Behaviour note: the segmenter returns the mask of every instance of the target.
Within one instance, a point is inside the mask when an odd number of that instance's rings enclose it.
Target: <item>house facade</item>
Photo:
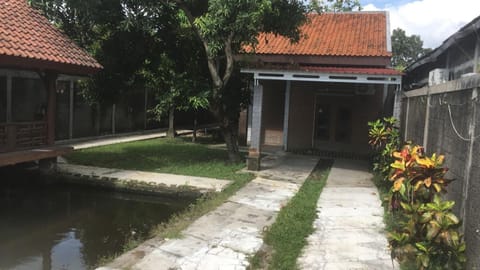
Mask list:
[[[245,127],[241,127],[240,134],[244,132],[250,145],[249,158],[250,169],[259,169],[259,158],[263,147],[274,147],[288,151],[313,151],[333,156],[360,157],[369,154],[367,122],[393,113],[396,93],[400,88],[402,74],[390,67],[391,49],[388,12],[349,12],[340,13],[310,14],[307,22],[301,29],[302,37],[298,43],[291,43],[288,39],[270,34],[261,34],[258,38],[258,43],[254,49],[248,49],[241,57],[250,66],[241,71],[253,76],[253,100]]]
[[[62,151],[47,151],[25,152],[21,155],[8,155],[4,154],[35,148],[54,145],[55,137],[56,103],[57,90],[62,91],[70,88],[69,78],[73,76],[85,76],[95,73],[102,68],[100,64],[50,23],[45,17],[28,5],[27,0],[0,0],[0,151],[1,155],[0,166],[33,160],[42,157],[54,156]]]

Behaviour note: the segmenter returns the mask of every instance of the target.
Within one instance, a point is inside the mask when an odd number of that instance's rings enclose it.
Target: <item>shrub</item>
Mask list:
[[[394,160],[391,154],[400,147],[400,138],[398,129],[396,126],[397,120],[392,117],[380,119],[368,123],[369,127],[369,143],[374,150],[375,150],[375,154],[373,158],[373,170],[387,180],[391,170],[390,165]]]
[[[462,236],[459,232],[460,221],[452,211],[455,202],[442,200],[441,195],[446,193],[446,188],[452,180],[444,178],[448,170],[443,165],[445,156],[434,154],[430,156],[425,155],[423,147],[408,142],[400,149],[400,138],[395,118],[383,118],[369,123],[369,143],[375,151],[373,168],[375,173],[383,179],[381,186],[389,191],[384,202],[388,202],[387,210],[391,212],[389,216],[397,222],[390,225],[391,229],[388,236],[392,258],[398,259],[403,265],[415,264],[417,269],[425,270],[448,269],[463,269],[466,260],[465,253],[466,246]]]
[[[415,260],[418,269],[462,269],[466,260],[465,255],[465,243],[458,229],[461,223],[452,211],[454,201],[443,201],[440,195],[446,192],[446,187],[453,180],[445,179],[447,169],[443,167],[444,156],[434,154],[430,157],[426,156],[421,146],[413,146],[408,144],[403,147],[401,151],[397,151],[392,154],[395,160],[391,165],[393,169],[390,179],[393,183],[389,193],[390,210],[397,211],[396,215],[400,215],[400,222],[389,235],[389,242],[392,249],[392,257],[402,262]]]

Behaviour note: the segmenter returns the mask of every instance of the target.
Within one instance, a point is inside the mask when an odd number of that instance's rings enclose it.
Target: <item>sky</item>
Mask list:
[[[453,1],[449,0],[360,0],[362,7],[364,11],[381,10],[389,10],[391,31],[396,28],[401,28],[405,30],[407,35],[419,35],[424,42],[424,48],[436,48],[446,39],[472,20],[480,15],[480,0],[457,0]]]

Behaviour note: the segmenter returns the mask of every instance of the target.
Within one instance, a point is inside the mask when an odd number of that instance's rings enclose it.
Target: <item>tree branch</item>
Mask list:
[[[187,17],[192,28],[202,43],[204,47],[205,52],[207,56],[207,62],[211,77],[214,85],[216,89],[222,88],[224,84],[224,80],[222,80],[218,71],[219,69],[215,60],[210,54],[210,47],[207,41],[201,34],[198,29],[195,25],[195,18],[190,11],[183,0],[174,0],[178,7],[184,12]],[[166,0],[162,0],[162,2],[166,3]],[[231,52],[231,45],[230,50]],[[213,93],[216,94],[218,93]]]
[[[229,35],[225,43],[225,48],[224,48],[226,59],[226,67],[225,72],[223,78],[223,83],[226,84],[229,80],[233,72],[234,66],[234,59],[232,49],[232,41],[234,36],[234,32],[232,31]]]

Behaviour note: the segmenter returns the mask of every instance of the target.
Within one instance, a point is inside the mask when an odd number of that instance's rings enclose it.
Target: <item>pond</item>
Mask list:
[[[0,174],[0,269],[26,269],[31,270],[66,269],[77,270],[94,268],[102,259],[123,253],[125,245],[133,240],[146,239],[155,225],[167,220],[173,214],[184,210],[194,199],[174,198],[118,192],[92,187],[67,184],[32,171],[1,169]]]

